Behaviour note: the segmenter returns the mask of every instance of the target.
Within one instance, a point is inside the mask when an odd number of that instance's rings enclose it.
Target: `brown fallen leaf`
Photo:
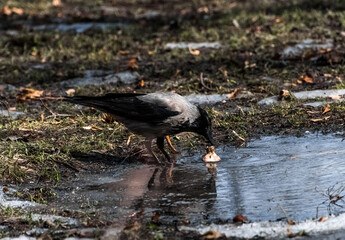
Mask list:
[[[204,239],[216,239],[220,238],[225,237],[225,234],[217,232],[213,230],[210,230],[208,231],[201,236],[203,240]]]
[[[227,98],[232,99],[237,97],[235,96],[237,96],[245,89],[241,88],[236,88],[233,92],[226,95]]]
[[[69,89],[64,92],[68,95],[69,95],[69,96],[74,94],[75,93],[75,89]]]
[[[286,89],[282,89],[279,94],[278,99],[280,101],[284,99],[285,99],[290,96],[290,91]]]
[[[136,58],[134,58],[130,60],[127,64],[127,66],[133,69],[138,69],[138,65],[135,63],[137,62]]]
[[[52,3],[52,5],[55,7],[57,7],[61,6],[61,0],[53,0]]]
[[[145,84],[144,80],[140,80],[140,84],[139,82],[140,87],[144,87],[145,85]]]
[[[322,113],[323,114],[324,114],[330,111],[330,106],[328,103],[325,109]]]
[[[190,47],[189,46],[189,51],[191,54],[197,56],[195,55],[200,55],[200,51],[198,49],[194,49]]]
[[[158,222],[159,218],[160,218],[160,214],[158,213],[155,214],[155,215],[151,217],[152,222],[153,221]]]
[[[12,12],[18,14],[18,15],[22,15],[24,13],[23,9],[14,7],[13,9],[12,7]]]
[[[326,220],[326,218],[324,217],[322,217],[318,219],[318,222],[325,222]]]
[[[20,89],[17,95],[16,100],[18,103],[21,102],[29,101],[31,100],[40,98],[43,95],[44,91],[41,91],[30,88],[20,88]]]
[[[44,115],[45,114],[41,113],[41,122],[44,122]]]
[[[311,77],[307,76],[300,76],[299,80],[302,81],[309,83],[313,83],[313,79]]]
[[[247,217],[244,216],[240,214],[238,215],[237,215],[233,218],[233,222],[236,223],[244,223],[248,221]]]
[[[3,14],[6,15],[11,15],[12,14],[12,10],[7,6],[4,6],[3,10]]]

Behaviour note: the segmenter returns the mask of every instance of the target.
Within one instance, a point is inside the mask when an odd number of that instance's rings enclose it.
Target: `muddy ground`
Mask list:
[[[331,132],[342,131],[345,113],[341,95],[305,100],[296,98],[290,93],[295,92],[344,88],[345,20],[345,5],[341,0],[327,1],[248,0],[244,1],[207,0],[185,1],[134,0],[126,1],[32,1],[10,0],[0,4],[0,98],[3,114],[19,112],[18,118],[0,117],[0,174],[5,193],[8,186],[16,186],[19,190],[11,195],[26,200],[46,204],[53,199],[59,186],[75,178],[77,173],[90,171],[94,169],[106,169],[108,165],[130,164],[140,159],[146,162],[140,137],[131,135],[125,128],[93,109],[77,107],[59,100],[58,96],[75,95],[99,95],[111,92],[140,92],[173,91],[182,95],[201,94],[227,94],[225,101],[203,104],[212,118],[215,138],[219,144],[230,144],[242,148],[249,139],[266,135],[302,135],[305,131],[316,132]],[[30,211],[9,207],[0,209],[0,218],[8,227],[5,231],[0,230],[1,236],[17,236],[34,227],[48,227],[51,231],[41,235],[42,239],[59,239],[69,236],[82,236],[79,231],[71,231],[72,227],[40,220],[19,220],[19,216],[30,215]],[[128,220],[128,226],[121,234],[122,238],[142,239],[144,235],[148,239],[197,239],[202,238],[198,233],[178,231],[174,223],[161,224],[153,218],[152,222],[139,219],[135,221]],[[48,213],[81,219],[85,228],[107,229],[115,223],[95,214],[52,209]],[[78,78],[106,76],[127,71],[135,76],[133,81],[122,81],[105,84],[84,85],[72,84],[69,80]],[[207,146],[202,138],[193,134],[184,133],[171,139],[177,148],[194,153]],[[216,47],[170,48],[167,43],[216,43]],[[271,105],[260,105],[259,100],[278,95],[278,103]],[[319,101],[327,103],[314,107],[304,104]]]

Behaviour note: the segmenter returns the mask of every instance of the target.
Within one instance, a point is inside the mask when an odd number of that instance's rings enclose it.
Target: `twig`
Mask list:
[[[207,87],[209,86],[206,86],[204,82],[203,74],[201,71],[200,75],[200,79],[201,85],[205,88],[209,90],[213,90],[214,89]]]
[[[54,117],[52,118],[61,117],[72,117],[75,115],[67,114],[54,114],[56,115],[51,115],[46,117],[46,119],[50,118]]]
[[[244,142],[245,142],[247,141],[236,132],[233,130],[232,129],[233,134],[237,137]]]

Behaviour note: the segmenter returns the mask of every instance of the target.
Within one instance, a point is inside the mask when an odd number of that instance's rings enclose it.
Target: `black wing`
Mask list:
[[[153,102],[144,101],[138,98],[140,96],[144,96],[145,94],[126,93],[122,94],[112,93],[103,96],[95,97],[83,96],[67,97],[63,100],[73,103],[93,107],[100,110],[113,115],[128,119],[135,120],[139,120],[144,122],[155,123],[160,123],[172,116],[178,115],[181,112],[169,110],[167,106],[156,104]]]

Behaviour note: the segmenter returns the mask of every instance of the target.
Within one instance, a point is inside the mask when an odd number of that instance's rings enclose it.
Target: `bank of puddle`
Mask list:
[[[175,222],[181,226],[187,221],[191,223],[183,229],[203,232],[212,229],[227,233],[228,236],[251,237],[258,235],[275,237],[277,233],[286,233],[286,228],[314,232],[318,229],[322,232],[326,231],[345,230],[344,211],[343,207],[345,204],[341,198],[345,193],[345,163],[343,156],[345,152],[345,144],[342,137],[335,134],[317,134],[305,133],[303,137],[287,136],[266,136],[250,141],[245,148],[236,148],[232,146],[219,146],[216,151],[222,159],[215,168],[207,168],[200,158],[205,150],[192,154],[184,153],[178,156],[170,178],[170,166],[162,167],[133,163],[113,166],[104,171],[81,172],[73,181],[59,185],[56,197],[48,204],[49,208],[97,212],[105,219],[116,222],[120,227],[132,216],[140,213],[141,217],[150,221],[153,216],[159,216],[159,222]],[[239,228],[231,222],[238,213],[247,217],[249,222]],[[287,219],[295,221],[296,225],[288,226]],[[326,222],[318,222],[319,217],[326,217]],[[248,229],[256,230],[248,235]],[[327,217],[331,214],[338,217]],[[336,202],[332,201],[339,197]]]

